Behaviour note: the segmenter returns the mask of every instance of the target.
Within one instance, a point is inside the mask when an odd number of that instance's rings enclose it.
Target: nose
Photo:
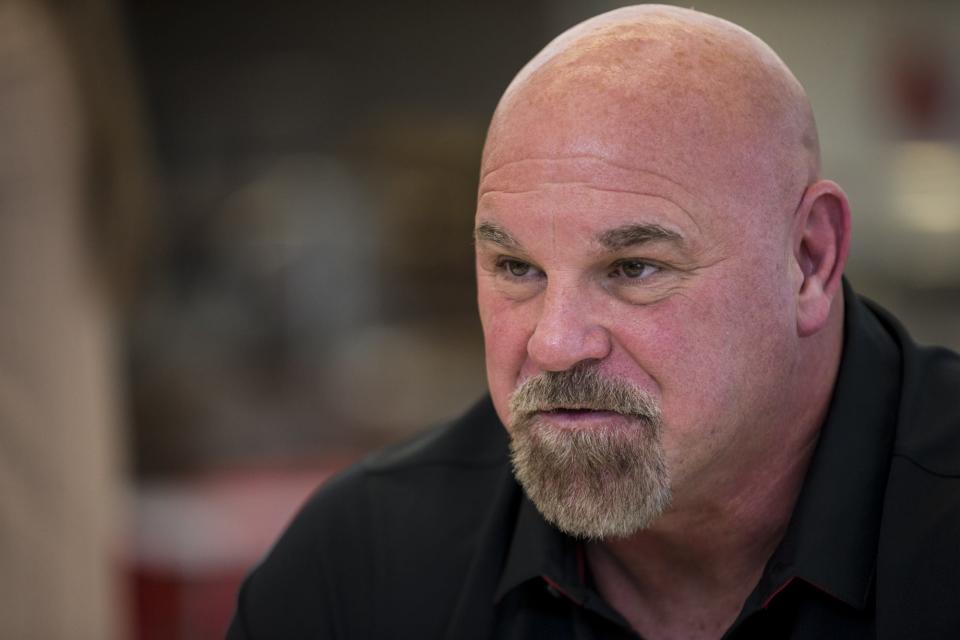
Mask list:
[[[612,345],[610,335],[606,328],[592,320],[589,306],[574,286],[564,290],[548,288],[544,295],[541,312],[533,333],[530,337],[527,346],[528,356],[539,369],[545,371],[561,371],[566,370],[583,361],[604,359],[610,353]]]

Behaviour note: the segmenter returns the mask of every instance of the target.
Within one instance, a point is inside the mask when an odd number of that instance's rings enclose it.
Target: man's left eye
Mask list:
[[[659,271],[659,267],[649,263],[638,260],[623,260],[616,263],[611,273],[611,277],[624,277],[630,279],[641,279],[649,277]]]

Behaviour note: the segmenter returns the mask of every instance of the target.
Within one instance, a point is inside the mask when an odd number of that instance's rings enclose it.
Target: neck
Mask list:
[[[699,491],[689,496],[676,491],[674,506],[650,527],[627,538],[605,540],[587,545],[587,560],[600,592],[642,635],[651,638],[719,638],[733,623],[784,535],[805,478],[835,382],[842,345],[842,302],[829,329],[822,332],[800,360],[797,371],[808,380],[819,380],[817,387],[802,397],[806,400],[776,422],[783,425],[774,441],[779,445],[754,456],[746,456],[727,477],[711,479],[709,492]]]
[[[589,544],[587,549],[588,562],[601,594],[645,637],[718,638],[731,625],[759,578],[767,561],[783,537],[815,443],[815,438],[795,457],[792,467],[775,474],[760,474],[756,483],[737,496],[730,496],[698,509],[673,510],[663,516],[650,528],[628,537]]]

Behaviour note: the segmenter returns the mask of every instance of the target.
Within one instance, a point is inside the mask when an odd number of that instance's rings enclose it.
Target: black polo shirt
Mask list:
[[[306,505],[261,565],[252,572],[239,593],[238,609],[228,635],[232,640],[278,638],[638,638],[623,618],[594,589],[581,543],[548,525],[518,487],[510,472],[507,436],[487,398],[454,424],[372,457],[325,485]],[[917,348],[888,314],[857,299],[847,286],[844,352],[833,399],[788,529],[726,638],[960,638],[960,358],[946,350]]]

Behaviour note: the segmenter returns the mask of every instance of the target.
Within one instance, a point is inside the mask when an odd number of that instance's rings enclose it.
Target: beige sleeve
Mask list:
[[[60,40],[36,2],[0,0],[0,639],[117,639],[121,611],[118,586],[117,522],[120,493],[117,378],[110,310],[92,273],[90,249],[84,240],[80,115],[79,104]]]

